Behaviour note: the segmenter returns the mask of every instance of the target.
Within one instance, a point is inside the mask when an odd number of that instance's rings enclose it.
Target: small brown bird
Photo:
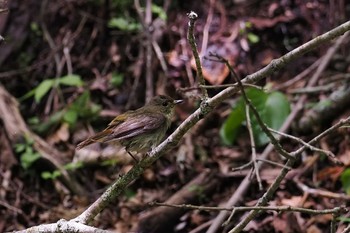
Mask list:
[[[124,146],[127,152],[136,160],[130,151],[141,152],[146,152],[152,149],[160,143],[171,123],[171,119],[173,115],[175,105],[182,102],[182,100],[175,100],[168,96],[160,95],[152,98],[148,104],[136,110],[126,112],[116,117],[108,124],[107,128],[93,136],[83,141],[76,146],[78,150],[84,147],[97,142],[117,142]]]

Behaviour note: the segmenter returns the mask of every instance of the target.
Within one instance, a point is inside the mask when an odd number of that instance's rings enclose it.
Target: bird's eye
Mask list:
[[[168,106],[168,102],[163,102],[162,105],[164,106]]]

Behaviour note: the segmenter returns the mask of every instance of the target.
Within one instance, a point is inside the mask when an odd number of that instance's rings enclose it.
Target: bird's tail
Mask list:
[[[99,142],[105,142],[106,136],[110,135],[111,131],[110,133],[111,130],[105,130],[101,132],[100,132],[93,136],[83,141],[76,146],[77,151],[78,150],[82,149],[82,148],[94,143]]]

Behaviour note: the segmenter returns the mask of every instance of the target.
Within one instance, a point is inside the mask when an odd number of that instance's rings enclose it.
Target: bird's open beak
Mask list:
[[[183,100],[174,100],[175,105],[176,104],[179,104],[183,102]]]

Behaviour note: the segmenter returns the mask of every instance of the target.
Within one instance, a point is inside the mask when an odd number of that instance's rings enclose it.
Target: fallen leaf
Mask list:
[[[222,84],[228,75],[229,74],[229,70],[226,65],[220,62],[207,59],[202,59],[202,69],[204,78],[212,85],[218,85]],[[221,43],[217,42],[216,44],[212,44],[208,46],[207,50],[203,53],[205,57],[210,58],[211,53],[217,54],[224,58],[228,60],[231,65],[234,66],[234,62],[238,55],[238,49],[236,45],[232,43]],[[193,69],[196,69],[195,61],[193,56],[191,60],[191,65]]]

